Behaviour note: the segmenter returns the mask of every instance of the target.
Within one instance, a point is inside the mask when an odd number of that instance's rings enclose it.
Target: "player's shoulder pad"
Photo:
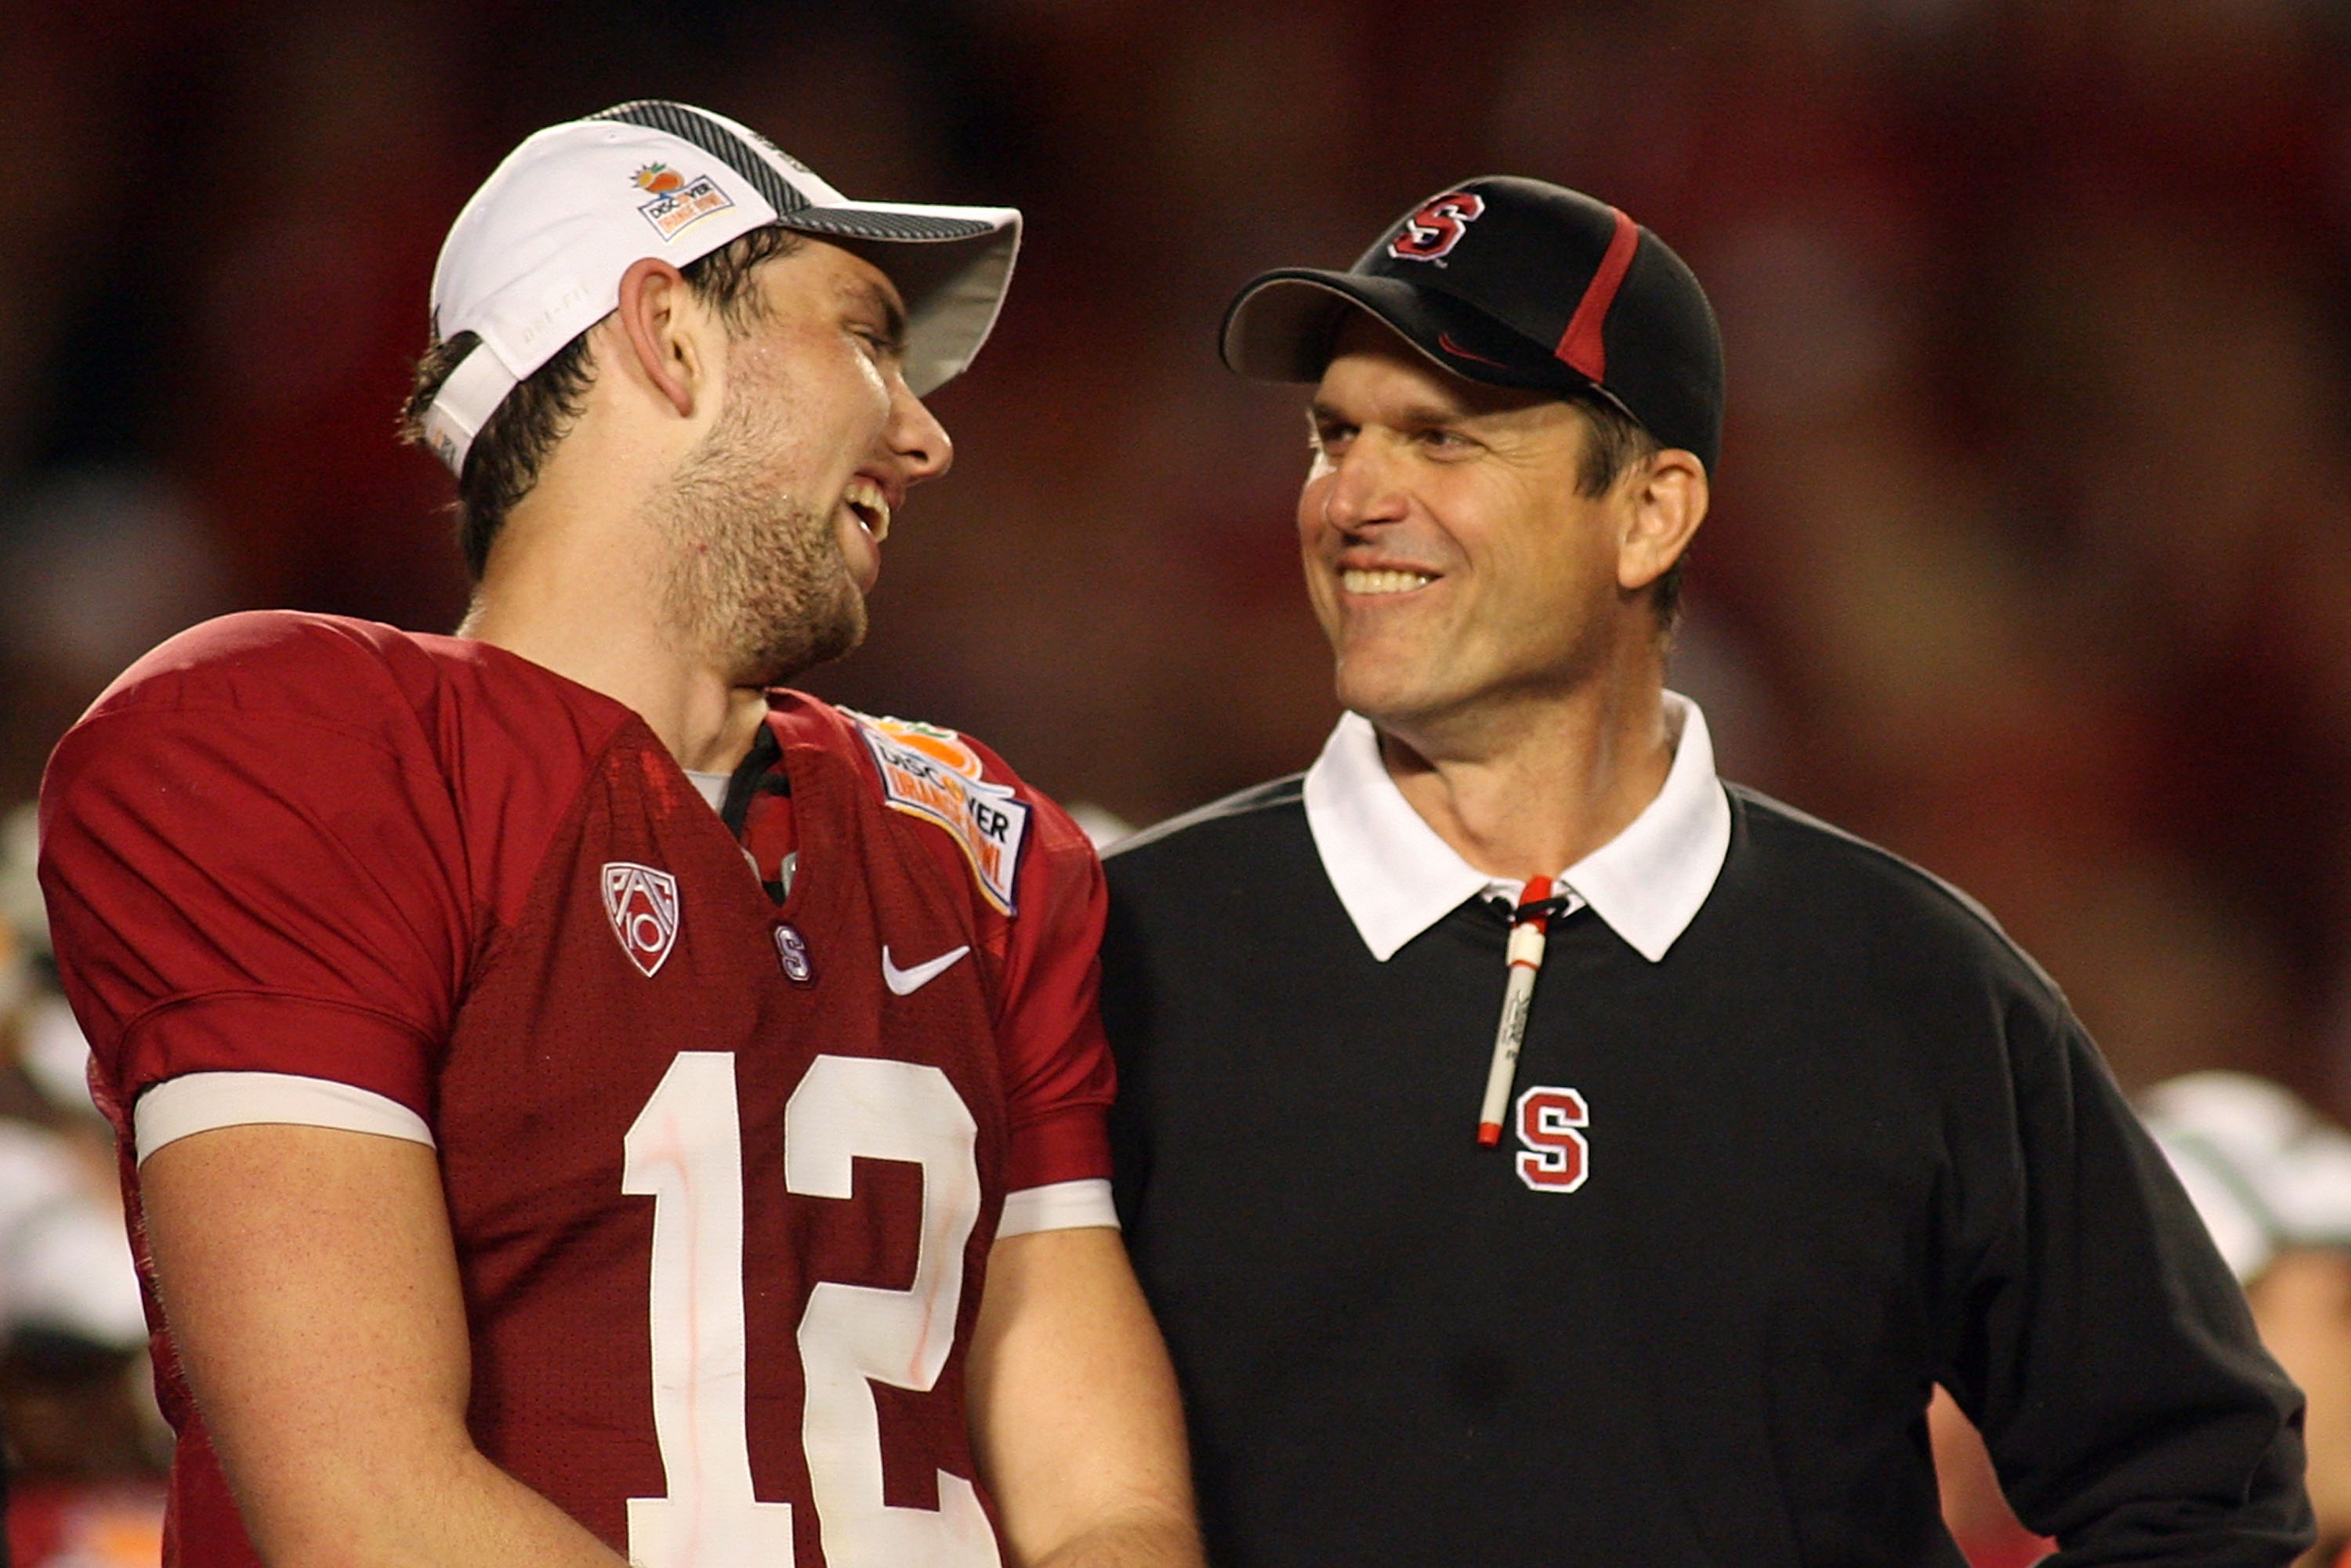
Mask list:
[[[866,715],[844,708],[840,711],[849,719],[876,770],[884,804],[933,825],[947,833],[967,861],[981,895],[1004,915],[1017,915],[1022,852],[1032,832],[1032,817],[1042,801],[993,752],[957,731],[921,722]]]
[[[136,661],[108,687],[86,716],[94,718],[119,712],[218,705],[245,709],[349,711],[355,693],[375,683],[411,684],[415,674],[402,665],[424,666],[432,660],[418,638],[389,626],[346,617],[283,611],[255,611],[222,616],[181,632]]]
[[[517,707],[538,716],[527,720],[533,734],[563,734],[590,750],[629,718],[629,709],[517,655],[472,640],[420,633],[352,617],[263,610],[223,616],[180,632],[136,662],[110,686],[67,737],[75,750],[94,743],[119,749],[123,729],[146,730],[162,716],[179,714],[182,721],[159,731],[158,744],[175,745],[170,735],[244,736],[251,745],[282,745],[276,725],[294,723],[387,753],[437,750],[464,727],[458,716],[485,707],[484,692],[496,692],[494,727],[508,727]],[[216,724],[209,715],[234,714],[234,722]]]

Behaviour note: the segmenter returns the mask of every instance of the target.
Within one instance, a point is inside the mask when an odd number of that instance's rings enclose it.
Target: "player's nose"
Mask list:
[[[952,465],[954,453],[952,438],[923,401],[901,380],[896,382],[890,423],[884,434],[907,484],[912,485],[944,474]]]

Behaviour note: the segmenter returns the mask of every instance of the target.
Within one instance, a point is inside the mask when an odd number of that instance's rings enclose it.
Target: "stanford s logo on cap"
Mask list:
[[[634,862],[606,862],[602,868],[602,891],[606,909],[616,935],[628,956],[647,978],[656,974],[673,949],[679,926],[680,906],[676,881],[669,873]]]
[[[705,173],[690,182],[665,163],[653,162],[636,170],[632,183],[655,198],[638,209],[666,242],[699,219],[730,208],[735,204]]]
[[[1438,261],[1452,250],[1465,235],[1467,225],[1479,217],[1485,210],[1485,201],[1475,193],[1460,192],[1438,197],[1406,218],[1398,235],[1387,246],[1388,255],[1401,260]]]

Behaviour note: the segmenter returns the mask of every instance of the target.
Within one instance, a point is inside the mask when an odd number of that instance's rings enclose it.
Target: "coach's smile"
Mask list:
[[[1436,575],[1410,570],[1377,569],[1343,569],[1340,574],[1341,586],[1347,594],[1367,596],[1390,595],[1409,592],[1426,586],[1437,580]]]

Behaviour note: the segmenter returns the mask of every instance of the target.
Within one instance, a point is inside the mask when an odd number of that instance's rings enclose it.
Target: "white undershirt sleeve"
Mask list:
[[[132,1112],[137,1159],[141,1162],[165,1145],[194,1134],[225,1126],[268,1124],[310,1125],[401,1138],[432,1146],[436,1143],[427,1124],[411,1109],[381,1094],[330,1080],[263,1071],[203,1071],[167,1080],[141,1093]]]
[[[1100,1227],[1117,1228],[1119,1224],[1113,1199],[1111,1182],[1106,1178],[1088,1178],[1045,1185],[1007,1194],[996,1235],[998,1239],[1043,1230]]]

